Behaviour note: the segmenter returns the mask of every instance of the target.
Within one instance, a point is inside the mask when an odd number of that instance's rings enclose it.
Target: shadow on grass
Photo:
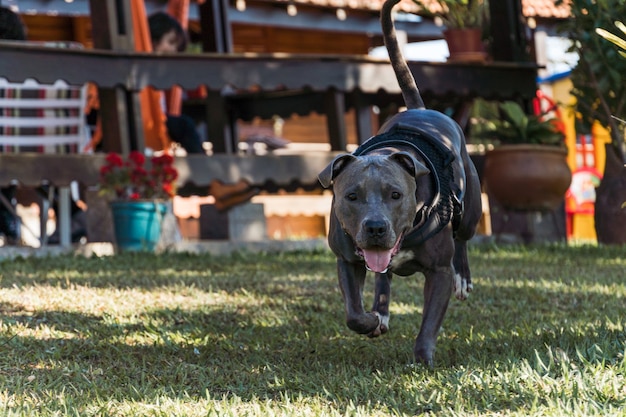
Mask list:
[[[260,324],[254,310],[231,312],[221,310],[209,311],[185,311],[178,309],[159,309],[141,313],[136,323],[120,324],[103,317],[63,311],[50,311],[23,315],[16,311],[4,317],[5,323],[13,327],[21,325],[17,333],[6,332],[0,339],[0,353],[4,358],[2,368],[9,369],[25,378],[33,374],[37,381],[45,381],[46,389],[66,390],[74,378],[100,376],[93,383],[94,394],[109,395],[112,387],[136,387],[136,392],[125,390],[130,399],[140,400],[144,393],[158,395],[168,391],[202,397],[207,389],[213,396],[236,395],[247,401],[258,396],[272,398],[287,390],[301,392],[305,395],[327,395],[325,381],[333,382],[333,376],[361,375],[393,363],[406,363],[409,359],[408,352],[394,351],[393,346],[381,356],[383,340],[372,341],[348,334],[337,326],[323,326],[328,314],[318,317],[311,305],[290,311],[291,320],[283,324]],[[20,335],[43,326],[51,329],[45,337]],[[20,391],[25,388],[16,384],[6,389]],[[2,308],[5,312],[13,308],[4,304]]]
[[[147,253],[126,253],[114,256],[88,258],[81,256],[54,256],[43,258],[19,258],[9,261],[0,261],[0,288],[7,288],[25,285],[47,285],[64,288],[78,285],[93,288],[140,288],[148,290],[176,285],[193,286],[202,289],[211,289],[217,282],[223,290],[235,290],[242,286],[249,286],[253,288],[259,277],[263,278],[291,274],[309,274],[316,271],[325,272],[333,281],[336,269],[334,259],[326,252],[291,252],[287,254],[258,254],[236,253],[230,256],[214,256],[210,254],[201,254],[171,253],[159,255]]]
[[[142,313],[136,323],[119,324],[108,318],[64,311],[49,311],[40,314],[11,316],[11,320],[36,328],[45,325],[53,330],[52,337],[9,335],[0,338],[0,353],[4,358],[2,367],[23,383],[8,384],[4,387],[9,393],[18,395],[33,386],[49,395],[74,394],[87,404],[97,398],[154,403],[160,396],[202,398],[208,393],[214,398],[237,396],[243,401],[274,400],[296,396],[323,398],[338,404],[367,403],[369,396],[387,398],[397,412],[412,414],[427,407],[418,397],[391,384],[381,382],[398,381],[420,372],[427,378],[431,371],[410,366],[415,315],[395,314],[391,333],[373,341],[343,329],[343,319],[324,313],[319,317],[311,317],[310,307],[302,306],[288,312],[298,318],[281,324],[264,325],[257,323],[256,311],[182,311],[178,309],[159,309]],[[623,332],[602,328],[586,334],[569,328],[560,330],[551,322],[551,331],[515,336],[514,331],[480,335],[474,340],[461,339],[468,336],[449,337],[447,329],[440,338],[437,372],[456,372],[453,368],[498,363],[501,370],[514,366],[523,358],[532,363],[537,353],[544,354],[546,346],[558,347],[575,359],[577,348],[582,350],[602,341],[623,339]],[[616,350],[605,349],[604,355],[616,355]],[[335,323],[325,326],[325,322],[335,319]],[[64,332],[63,337],[53,335]]]
[[[109,397],[121,401],[154,401],[160,396],[222,397],[237,396],[244,401],[277,400],[286,396],[320,397],[340,404],[368,402],[368,398],[387,398],[392,409],[400,413],[414,414],[428,409],[421,397],[402,387],[404,376],[431,375],[429,369],[410,367],[413,340],[419,329],[420,313],[398,311],[400,305],[420,311],[423,277],[393,278],[391,332],[375,340],[354,334],[345,327],[341,297],[336,286],[334,260],[327,254],[296,254],[278,256],[237,256],[225,259],[186,255],[91,260],[77,259],[52,260],[46,264],[24,262],[2,273],[2,287],[42,285],[59,286],[82,285],[98,288],[138,288],[150,290],[177,285],[210,294],[246,294],[242,301],[212,303],[199,307],[153,308],[141,305],[132,316],[95,315],[55,308],[28,312],[19,303],[0,303],[3,331],[0,337],[1,372],[7,375],[6,391],[16,395],[33,388],[58,394],[71,391],[86,404],[97,398]],[[579,351],[597,362],[617,357],[621,345],[612,342],[625,339],[623,329],[607,323],[621,323],[623,295],[606,290],[612,285],[621,285],[622,266],[617,252],[585,249],[560,252],[547,249],[534,252],[503,252],[493,249],[472,252],[476,290],[467,302],[452,300],[439,341],[435,372],[455,372],[455,367],[490,366],[497,363],[502,370],[545,353],[547,347],[557,347],[574,359]],[[603,346],[603,356],[591,357],[595,345]]]

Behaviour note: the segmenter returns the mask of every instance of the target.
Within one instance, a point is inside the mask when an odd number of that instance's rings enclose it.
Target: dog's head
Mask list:
[[[357,254],[362,256],[368,268],[376,272],[385,272],[392,258],[399,250],[404,234],[412,228],[418,204],[416,198],[416,178],[429,173],[428,169],[407,152],[392,152],[394,153],[357,156],[349,154],[341,155],[334,159],[318,176],[320,182],[326,189],[332,185],[334,194],[333,211],[343,230],[352,238]]]

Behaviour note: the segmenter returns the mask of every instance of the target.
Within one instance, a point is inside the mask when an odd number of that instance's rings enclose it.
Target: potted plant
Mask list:
[[[577,52],[579,59],[578,64],[571,70],[572,92],[576,99],[575,109],[580,118],[579,125],[590,132],[595,123],[608,130],[611,139],[605,146],[606,160],[600,183],[596,190],[596,198],[594,210],[596,235],[599,243],[606,244],[626,244],[626,228],[616,226],[626,223],[626,125],[619,120],[626,120],[626,60],[611,40],[616,40],[617,36],[606,36],[607,31],[624,33],[623,25],[614,26],[626,15],[626,3],[622,0],[591,1],[587,0],[568,0],[572,17],[562,22],[558,31],[572,41],[571,51]],[[598,28],[605,29],[600,31],[600,37],[597,32]],[[556,4],[561,4],[563,0],[558,0]]]
[[[166,154],[150,158],[150,167],[146,166],[146,157],[140,152],[132,151],[126,160],[116,153],[110,153],[106,156],[105,163],[100,170],[100,193],[111,198],[110,206],[113,220],[117,248],[122,251],[154,250],[160,237],[162,220],[168,210],[167,204],[175,194],[175,181],[178,175],[176,170],[173,166],[173,156]]]
[[[442,32],[447,43],[450,53],[449,60],[458,61],[484,61],[487,56],[483,42],[483,31],[488,23],[488,4],[486,0],[413,0],[421,9],[419,14],[434,19],[436,23],[441,23],[446,29]]]
[[[567,150],[564,141],[563,125],[560,119],[543,114],[538,116],[527,114],[518,103],[511,101],[501,102],[494,110],[485,105],[480,118],[472,136],[492,139],[493,148],[486,152],[483,178],[488,190],[504,208],[516,210],[533,210],[546,211],[555,209],[562,202],[571,182],[571,172],[566,162]]]

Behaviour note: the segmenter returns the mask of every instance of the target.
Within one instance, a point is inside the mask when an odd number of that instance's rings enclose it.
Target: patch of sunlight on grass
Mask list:
[[[87,416],[91,415],[140,416],[409,416],[426,415],[473,416],[621,416],[626,405],[626,376],[624,315],[623,248],[548,245],[531,247],[471,247],[470,254],[475,290],[464,303],[452,298],[438,339],[434,370],[412,362],[412,347],[422,319],[424,276],[395,277],[392,284],[390,332],[374,340],[352,332],[346,327],[341,293],[337,285],[335,257],[328,251],[275,254],[235,254],[226,258],[185,254],[125,255],[104,259],[61,256],[47,259],[23,259],[2,263],[0,278],[0,414],[15,416]],[[364,293],[366,309],[372,305],[373,277],[368,273]]]
[[[498,288],[521,289],[525,289],[548,290],[552,292],[565,294],[568,293],[583,293],[587,294],[591,293],[601,295],[609,295],[614,296],[622,294],[626,296],[626,289],[622,284],[616,283],[606,284],[597,282],[591,283],[587,283],[583,286],[573,285],[571,281],[567,280],[540,279],[532,280],[514,279],[500,280],[495,279],[488,283],[490,286]]]
[[[390,307],[390,314],[416,315],[422,313],[422,309],[420,305],[411,304],[403,303],[397,302],[399,303],[393,303]]]

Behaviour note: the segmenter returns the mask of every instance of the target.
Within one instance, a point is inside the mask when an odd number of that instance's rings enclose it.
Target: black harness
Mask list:
[[[456,232],[463,210],[462,199],[464,191],[455,181],[452,162],[456,159],[455,153],[443,143],[435,138],[413,129],[407,126],[397,125],[389,131],[375,136],[369,139],[354,151],[352,155],[359,156],[381,148],[409,148],[415,151],[422,158],[430,172],[430,177],[434,193],[432,199],[417,211],[411,231],[404,237],[403,246],[417,246],[439,232],[451,222]]]

